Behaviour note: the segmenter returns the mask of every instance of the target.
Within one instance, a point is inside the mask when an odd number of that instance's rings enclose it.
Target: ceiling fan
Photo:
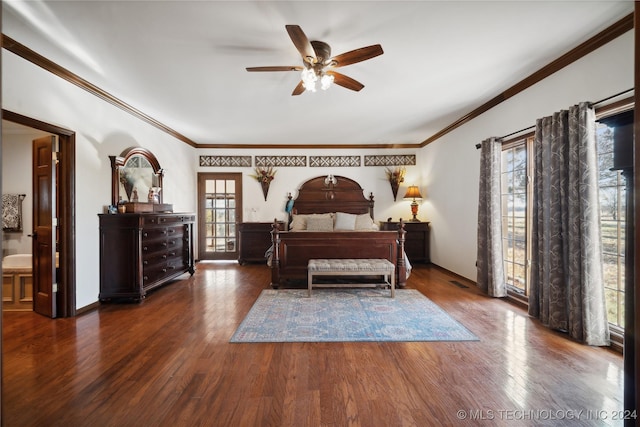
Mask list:
[[[309,41],[302,29],[297,25],[285,25],[286,29],[295,46],[301,54],[303,62],[303,66],[277,66],[247,67],[246,70],[250,72],[301,71],[301,80],[292,92],[293,96],[302,94],[306,90],[316,92],[317,82],[324,91],[333,83],[354,91],[360,91],[365,85],[343,74],[333,71],[334,68],[341,67],[370,59],[384,53],[380,44],[364,47],[331,57],[331,48],[327,43],[320,41]]]

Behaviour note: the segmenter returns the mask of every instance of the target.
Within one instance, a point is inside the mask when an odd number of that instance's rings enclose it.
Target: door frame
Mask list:
[[[59,240],[58,244],[59,260],[58,290],[56,297],[57,317],[74,317],[76,313],[76,274],[75,251],[76,246],[75,229],[75,156],[76,132],[10,111],[2,109],[2,119],[53,134],[58,136],[59,147],[58,180],[58,189],[57,200],[59,216],[58,221]]]
[[[199,233],[198,242],[198,261],[204,260],[200,256],[204,251],[203,243],[207,240],[205,236],[206,232],[205,221],[206,216],[205,211],[205,206],[203,202],[205,191],[205,181],[212,179],[223,179],[228,180],[233,179],[236,183],[236,187],[235,191],[236,197],[236,215],[235,219],[236,229],[236,240],[235,251],[238,255],[239,247],[238,225],[243,221],[243,216],[242,195],[243,191],[242,186],[242,172],[199,172],[197,175],[197,194],[198,226]],[[223,260],[237,259],[237,257],[221,257],[218,259]]]

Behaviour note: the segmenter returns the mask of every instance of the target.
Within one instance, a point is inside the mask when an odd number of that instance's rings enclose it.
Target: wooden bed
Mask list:
[[[300,280],[306,283],[308,259],[336,258],[340,259],[353,258],[370,258],[387,259],[395,265],[396,285],[403,288],[406,282],[406,269],[404,249],[405,230],[402,223],[397,231],[280,231],[275,220],[272,229],[272,251],[270,264],[272,276],[271,287],[285,287],[289,281]],[[373,194],[366,198],[360,185],[351,179],[340,176],[322,176],[306,181],[300,188],[291,213],[289,223],[291,223],[291,214],[317,214],[341,212],[360,215],[368,213],[373,220]]]

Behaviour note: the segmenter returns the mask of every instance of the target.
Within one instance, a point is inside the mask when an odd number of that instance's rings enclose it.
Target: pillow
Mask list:
[[[290,231],[301,231],[306,230],[307,225],[307,221],[308,215],[304,215],[294,214],[293,217],[292,221],[290,225]]]
[[[340,212],[335,213],[335,223],[334,230],[355,230],[356,226],[356,221],[357,215],[353,214],[346,213]]]
[[[369,214],[360,214],[362,215],[357,215],[355,223],[355,230],[361,231],[364,230],[368,231],[371,230],[378,230],[378,226],[374,222]]]
[[[325,216],[327,217],[319,216],[312,216],[307,218],[306,231],[333,231],[333,220],[331,216]]]
[[[333,213],[326,213],[322,214],[292,214],[292,220],[289,231],[302,231],[307,230],[307,223],[308,219],[313,218],[329,218],[333,220]]]

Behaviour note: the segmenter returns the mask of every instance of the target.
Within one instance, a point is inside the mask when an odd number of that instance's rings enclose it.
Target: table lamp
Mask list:
[[[413,199],[411,206],[411,213],[413,217],[410,221],[418,222],[421,220],[417,219],[418,208],[418,204],[415,199],[423,199],[418,186],[408,186],[405,196],[404,194],[404,199]]]

